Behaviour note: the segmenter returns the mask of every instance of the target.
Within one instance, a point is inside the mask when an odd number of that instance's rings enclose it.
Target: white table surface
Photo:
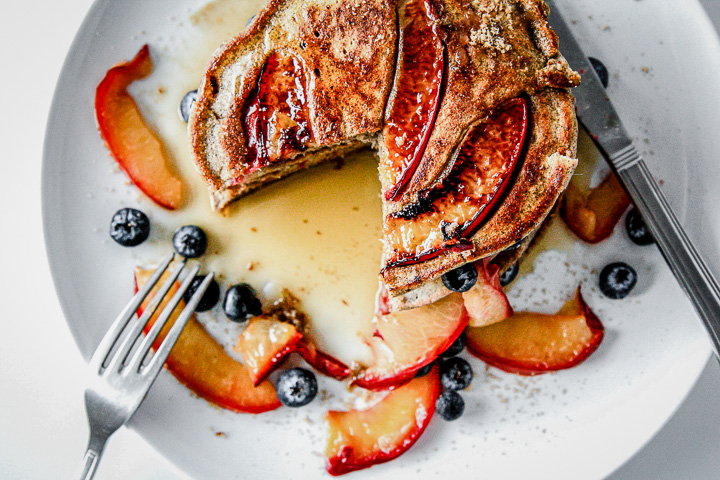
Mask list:
[[[54,86],[67,50],[92,0],[53,1],[47,0],[25,0],[21,2],[4,2],[0,22],[0,110],[0,155],[3,167],[0,192],[1,217],[0,250],[4,257],[4,273],[0,279],[0,300],[2,307],[0,342],[0,479],[49,479],[72,478],[85,446],[88,432],[83,403],[84,363],[63,320],[46,261],[40,214],[40,171],[44,128]],[[684,479],[707,480],[720,478],[720,368],[715,360],[711,360],[684,404],[650,443],[610,478],[614,480],[635,479]],[[133,431],[122,429],[112,438],[96,478],[101,479],[177,480],[187,478],[161,457]],[[720,25],[720,0],[701,0],[716,26]]]

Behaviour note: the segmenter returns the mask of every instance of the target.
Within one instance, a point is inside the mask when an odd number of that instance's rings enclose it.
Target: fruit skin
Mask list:
[[[208,243],[207,237],[204,231],[199,227],[195,225],[185,225],[176,230],[173,237],[173,246],[177,253],[186,258],[198,258],[204,254],[207,249]]]
[[[355,385],[372,390],[383,390],[401,385],[413,379],[419,369],[432,362],[454,342],[462,333],[469,320],[461,295],[457,293],[452,293],[436,302],[417,308],[376,316],[377,324],[377,333],[367,341],[373,352],[373,364],[369,366],[352,381]]]
[[[311,402],[316,396],[318,391],[318,386],[316,377],[311,371],[301,368],[293,368],[283,372],[279,377],[277,382],[276,389],[279,399],[285,406],[292,407],[299,407],[304,406]]]
[[[588,358],[599,346],[604,336],[604,326],[584,301],[579,287],[573,299],[569,300],[557,314],[551,315],[529,312],[518,312],[507,320],[488,326],[467,329],[467,349],[474,355],[490,365],[510,373],[530,376],[573,367]]]
[[[386,170],[390,172],[389,177],[384,183],[387,187],[384,196],[386,201],[395,201],[401,196],[420,163],[434,126],[444,92],[447,69],[446,48],[439,35],[437,22],[431,4],[425,0],[409,0],[400,11],[402,29],[397,74],[383,133],[384,144],[387,154],[385,161],[391,163]]]
[[[464,390],[471,384],[473,377],[473,370],[469,363],[465,360],[459,357],[453,357],[440,362],[440,375],[442,387],[447,390]]]
[[[513,282],[516,278],[519,272],[519,263],[515,262],[503,271],[500,275],[499,280],[500,286],[504,287],[508,285]]]
[[[629,197],[620,183],[615,174],[611,172],[599,185],[586,194],[572,181],[568,185],[563,197],[560,209],[561,216],[572,232],[582,240],[591,244],[598,243],[611,235],[616,225],[631,202]]]
[[[182,205],[184,187],[182,181],[170,168],[161,142],[146,125],[134,100],[127,91],[128,86],[136,80],[144,78],[152,72],[153,66],[148,46],[144,45],[131,61],[120,63],[108,71],[96,89],[95,104],[96,118],[101,135],[112,155],[134,184],[157,204],[170,210],[176,209]]]
[[[216,280],[213,278],[207,289],[203,295],[196,309],[196,312],[204,312],[209,310],[217,304],[220,294],[219,286]],[[193,280],[183,297],[183,299],[187,304],[193,295],[199,287],[205,277],[197,275]]]
[[[198,89],[190,91],[184,95],[178,107],[178,112],[181,119],[186,123],[189,121],[191,110],[193,106],[197,99],[198,93]]]
[[[655,243],[654,239],[637,209],[633,208],[628,213],[626,216],[625,223],[627,232],[630,239],[635,244],[643,246]]]
[[[352,373],[351,369],[342,362],[327,354],[319,350],[312,342],[305,338],[298,342],[296,350],[299,355],[317,371],[322,374],[338,380],[343,380],[349,377]]]
[[[489,325],[506,319],[513,314],[513,310],[500,283],[498,266],[494,264],[488,264],[485,260],[473,263],[478,272],[478,281],[474,287],[462,294],[465,307],[468,311],[470,327],[479,327]]]
[[[465,264],[442,275],[442,281],[446,288],[452,291],[460,293],[466,292],[476,284],[478,277],[478,273],[476,267],[472,264]]]
[[[436,411],[445,421],[452,421],[458,419],[464,413],[465,403],[461,395],[457,391],[451,390],[445,390],[438,398],[436,402]]]
[[[112,239],[119,244],[126,247],[133,247],[142,243],[149,237],[150,231],[150,222],[148,218],[142,211],[132,208],[124,208],[117,211],[112,218],[109,233]]]
[[[325,453],[327,472],[335,476],[365,468],[394,459],[409,449],[418,439],[429,423],[435,411],[436,401],[441,391],[438,369],[435,365],[429,373],[393,390],[376,405],[365,411],[351,410],[346,412],[330,411],[326,414],[329,434]]]
[[[626,297],[636,285],[637,279],[637,272],[630,266],[623,262],[615,262],[604,267],[599,276],[599,286],[601,290],[608,298],[615,299],[622,299]]]
[[[607,88],[609,83],[609,74],[607,69],[605,65],[599,60],[593,57],[588,57],[588,59],[592,65],[600,80],[603,86],[603,87]]]
[[[465,348],[466,344],[466,336],[464,332],[459,336],[458,336],[454,342],[442,353],[440,355],[441,358],[446,358],[455,356],[462,352]]]
[[[236,412],[253,413],[260,413],[276,409],[281,406],[272,384],[266,381],[257,387],[253,386],[248,369],[228,355],[222,347],[193,316],[187,324],[165,363],[166,368],[183,384],[195,394],[216,405]],[[136,290],[147,282],[153,270],[135,268],[135,286]],[[154,344],[155,349],[160,344],[182,309],[182,301],[180,306],[176,308],[170,320]],[[138,315],[144,310],[163,281],[169,274],[165,273],[154,289],[138,310]],[[179,286],[177,281],[156,311],[161,312]],[[156,318],[154,315],[145,330],[146,334]]]
[[[223,308],[226,316],[231,320],[237,322],[242,322],[252,317],[257,316],[262,314],[262,305],[260,301],[257,297],[253,288],[249,284],[242,283],[230,287],[226,293],[223,304]]]

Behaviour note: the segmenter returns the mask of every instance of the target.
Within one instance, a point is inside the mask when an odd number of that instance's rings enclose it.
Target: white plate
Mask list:
[[[632,455],[662,426],[690,390],[710,352],[705,334],[655,248],[632,246],[620,228],[611,239],[595,247],[570,245],[563,254],[551,253],[542,257],[535,274],[520,278],[510,294],[514,302],[559,301],[578,281],[585,281],[586,298],[606,325],[606,338],[597,353],[580,367],[551,375],[529,378],[479,371],[471,391],[466,393],[467,411],[462,419],[450,424],[435,419],[417,445],[398,460],[363,471],[363,477],[405,479],[442,475],[451,478],[603,478]],[[120,249],[107,238],[106,227],[114,210],[129,203],[152,208],[136,196],[113,166],[95,128],[93,101],[95,87],[111,63],[130,58],[141,44],[182,46],[182,20],[202,4],[202,0],[100,1],[92,7],[71,49],[58,84],[46,136],[43,181],[44,220],[47,248],[56,286],[71,330],[86,359],[117,312],[131,293],[129,273],[138,259],[134,253]],[[717,37],[700,5],[694,2],[583,1],[562,1],[563,8],[587,53],[604,60],[611,72],[610,94],[668,197],[717,274],[720,270],[720,225],[716,205],[720,203],[720,171],[715,160],[720,147],[719,96],[713,87],[720,76],[720,53]],[[233,414],[213,408],[191,395],[165,372],[130,424],[163,454],[196,478],[317,478],[323,471],[322,401],[298,410],[282,409],[258,416]],[[624,260],[636,266],[641,282],[627,301],[606,301],[594,288],[595,271],[611,260]]]

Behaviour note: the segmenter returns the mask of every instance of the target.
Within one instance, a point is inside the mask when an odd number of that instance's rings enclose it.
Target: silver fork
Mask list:
[[[186,324],[213,278],[213,273],[208,274],[183,310],[154,354],[150,350],[158,335],[169,319],[198,272],[199,266],[192,269],[142,341],[136,346],[146,326],[161,302],[185,268],[185,260],[173,271],[136,322],[130,324],[138,309],[175,257],[173,253],[166,258],[118,316],[100,343],[90,361],[91,381],[85,392],[86,411],[90,428],[90,438],[80,471],[80,479],[91,479],[94,475],[108,438],[121,426],[127,422],[142,402]]]

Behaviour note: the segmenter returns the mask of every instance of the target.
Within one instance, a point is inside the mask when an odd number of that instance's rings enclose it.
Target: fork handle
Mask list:
[[[611,159],[621,180],[644,219],[670,269],[685,292],[708,331],[716,357],[720,359],[720,289],[710,270],[687,236],[635,147],[631,146],[616,153]]]
[[[89,443],[80,467],[80,472],[78,476],[79,480],[89,480],[93,478],[104,450],[105,445],[109,436],[99,435],[94,434],[91,432]]]

